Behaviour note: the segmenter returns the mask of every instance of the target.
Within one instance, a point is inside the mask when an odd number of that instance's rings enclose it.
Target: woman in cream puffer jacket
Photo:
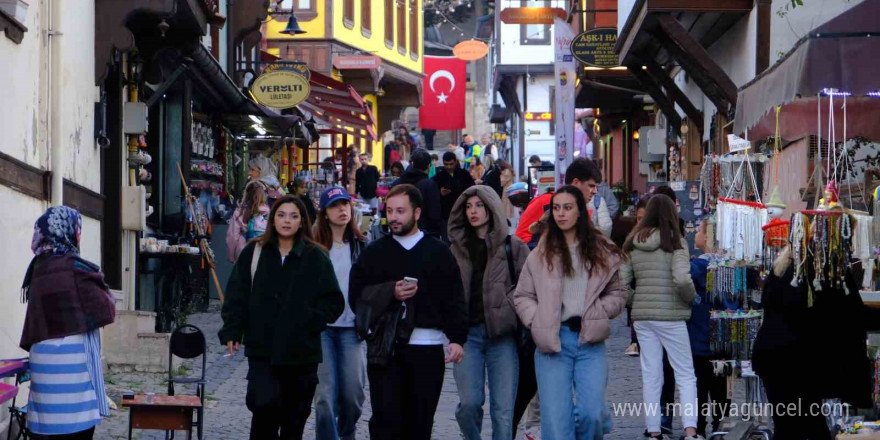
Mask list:
[[[690,277],[688,245],[681,236],[674,201],[664,194],[651,197],[646,208],[645,216],[628,236],[623,249],[629,256],[629,261],[621,267],[621,277],[628,290],[628,302],[632,307],[632,317],[640,346],[640,357],[643,379],[643,395],[646,406],[659,405],[663,381],[663,355],[664,349],[673,368],[681,399],[682,424],[685,428],[686,440],[703,439],[696,432],[698,413],[696,380],[686,322],[691,316],[690,304],[696,298],[696,291]],[[661,432],[661,413],[649,411],[646,415],[647,430],[652,438],[665,439]],[[635,291],[630,287],[635,280]]]

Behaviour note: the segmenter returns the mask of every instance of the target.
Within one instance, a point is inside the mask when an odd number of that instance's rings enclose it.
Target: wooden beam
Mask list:
[[[647,0],[649,12],[750,12],[753,6],[753,0]]]
[[[0,152],[0,184],[19,192],[39,200],[49,200],[50,180],[51,172],[39,169],[4,153]]]
[[[675,59],[679,61],[686,70],[693,76],[701,74],[711,80],[720,91],[723,97],[731,106],[735,105],[737,97],[737,88],[727,75],[711,58],[703,46],[691,37],[675,18],[669,15],[659,14],[655,17],[662,31],[654,35],[665,35],[665,39],[659,40]],[[730,109],[725,107],[719,107],[725,113]]]
[[[766,70],[770,65],[770,50],[771,32],[772,10],[772,0],[757,0],[757,27],[756,50],[756,63],[755,76]]]
[[[670,124],[678,131],[681,124],[681,118],[678,114],[673,103],[662,91],[659,84],[644,70],[637,64],[631,64],[627,66],[629,70],[648,92],[660,109],[666,116]]]
[[[694,106],[689,99],[679,88],[674,81],[663,68],[652,59],[645,57],[640,62],[647,67],[647,71],[665,90],[669,97],[681,107],[689,119],[697,126],[701,134],[703,130],[703,113]]]
[[[64,205],[76,209],[83,215],[102,222],[104,215],[104,209],[105,197],[87,188],[67,179],[64,179],[63,201]]]

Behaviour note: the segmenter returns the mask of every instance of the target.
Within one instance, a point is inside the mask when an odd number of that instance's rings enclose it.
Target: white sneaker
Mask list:
[[[624,353],[626,355],[635,357],[640,355],[640,352],[639,347],[637,343],[632,343],[627,348]]]

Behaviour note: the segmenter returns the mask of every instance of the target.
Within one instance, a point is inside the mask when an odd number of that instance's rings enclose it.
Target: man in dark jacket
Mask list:
[[[378,210],[378,200],[376,196],[376,191],[380,178],[380,174],[377,167],[369,164],[370,160],[372,159],[372,155],[368,153],[364,153],[359,156],[361,166],[356,172],[356,194],[371,206],[374,210]]]
[[[384,310],[370,310],[370,315],[384,314],[389,311],[399,322],[390,337],[393,347],[379,363],[374,357],[374,344],[383,344],[389,340],[389,335],[383,333],[388,327],[370,329],[372,337],[368,339],[368,350],[371,354],[367,370],[370,384],[372,417],[369,423],[370,438],[374,440],[430,440],[434,416],[442,389],[446,362],[460,362],[464,354],[463,347],[469,332],[468,308],[458,265],[449,248],[437,239],[428,236],[415,225],[423,211],[421,192],[412,185],[400,184],[393,187],[386,197],[386,207],[388,222],[392,234],[373,241],[362,253],[352,269],[350,279],[349,302],[358,320],[364,317],[364,307],[377,307],[378,302],[366,296],[376,297],[376,289],[387,289]],[[448,355],[443,352],[444,337],[450,341]],[[408,334],[402,334],[404,320],[412,325],[405,325]],[[356,322],[357,328],[363,328],[363,322]]]
[[[428,171],[432,163],[430,155],[425,149],[415,149],[411,157],[411,166],[392,186],[400,184],[410,184],[419,189],[424,204],[418,224],[420,230],[437,237],[441,236],[444,232],[441,210],[441,194],[436,183],[428,177]]]
[[[443,154],[443,168],[438,168],[437,175],[433,178],[440,190],[441,202],[441,211],[443,223],[446,224],[450,215],[452,208],[456,201],[463,192],[475,184],[473,179],[470,174],[461,168],[454,152],[449,151]]]

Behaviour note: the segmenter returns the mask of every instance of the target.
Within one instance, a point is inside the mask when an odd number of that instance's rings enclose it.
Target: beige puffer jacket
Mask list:
[[[469,188],[458,198],[451,211],[448,223],[448,237],[451,244],[450,248],[460,268],[466,301],[470,301],[473,266],[465,243],[465,239],[469,225],[466,212],[467,199],[475,195],[480,197],[492,217],[493,225],[486,237],[488,259],[483,279],[483,301],[485,326],[490,337],[497,337],[511,334],[518,328],[517,316],[513,306],[512,296],[516,286],[511,279],[505,243],[508,232],[507,220],[500,198],[491,186],[477,185]],[[516,273],[520,272],[529,254],[528,246],[515,236],[511,236],[511,252]]]
[[[688,245],[682,238],[682,249],[669,253],[660,249],[660,234],[656,230],[643,242],[634,239],[634,249],[629,252],[629,261],[621,267],[621,275],[628,290],[627,303],[632,306],[632,320],[637,321],[641,320],[652,321],[685,321],[691,318],[691,303],[697,295],[690,274],[690,267]],[[636,283],[635,291],[631,287],[631,282],[634,278]]]

